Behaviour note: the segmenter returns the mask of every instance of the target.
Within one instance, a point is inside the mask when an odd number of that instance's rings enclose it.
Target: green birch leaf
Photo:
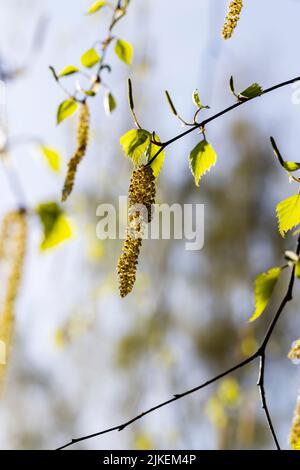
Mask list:
[[[292,229],[300,223],[300,194],[296,194],[282,201],[277,205],[276,209],[279,227],[279,232],[283,238],[287,232]]]
[[[92,14],[98,11],[103,7],[105,6],[107,2],[103,1],[96,1],[90,6],[87,12],[87,14]]]
[[[251,322],[259,318],[267,306],[269,302],[271,296],[277,282],[279,278],[282,268],[278,267],[269,269],[267,272],[262,273],[256,277],[255,282],[255,287],[254,291],[255,295],[255,310],[249,321]]]
[[[193,101],[195,105],[196,106],[201,109],[205,109],[203,108],[209,109],[209,106],[207,106],[203,105],[200,99],[198,90],[196,90],[198,89],[194,90],[193,95]]]
[[[40,247],[41,250],[44,251],[55,247],[73,236],[73,232],[72,227],[69,221],[61,209],[56,202],[50,202],[48,203],[44,203],[39,205],[36,209],[38,215],[43,228],[43,238]]]
[[[298,260],[295,266],[295,274],[298,279],[300,279],[300,261]]]
[[[126,63],[128,65],[130,65],[132,61],[133,51],[133,47],[130,43],[125,41],[121,39],[118,39],[115,45],[115,52],[119,59]]]
[[[211,168],[211,167],[215,165],[217,158],[216,154],[211,146],[206,140],[202,140],[201,142],[197,144],[195,148],[190,152],[189,158],[190,168],[195,179],[195,184],[199,187],[199,182],[202,176],[206,174]]]
[[[115,110],[117,105],[114,97],[111,92],[107,92],[104,96],[104,106],[105,112],[108,116],[109,115]]]
[[[71,75],[76,73],[80,70],[76,67],[71,65],[66,67],[58,74],[58,77],[62,77]]]
[[[297,162],[285,161],[283,166],[288,172],[292,172],[296,171],[300,169],[300,163]]]
[[[152,169],[155,177],[157,178],[161,171],[164,162],[165,156],[165,152],[163,149],[151,164]],[[150,144],[148,148],[148,157],[147,161],[149,162],[161,148],[161,147],[155,144],[150,142]],[[159,137],[155,134],[155,139],[157,142],[161,142],[160,141]]]
[[[52,171],[57,172],[61,169],[60,168],[61,159],[60,155],[55,149],[42,145],[41,144],[40,149]]]
[[[88,50],[81,56],[81,63],[84,67],[89,68],[93,67],[96,64],[100,61],[100,57],[96,50],[93,48],[92,48]]]
[[[146,155],[150,142],[151,135],[148,131],[141,129],[133,129],[124,134],[120,139],[120,143],[126,156],[132,159],[135,166],[138,164],[142,157]]]
[[[243,98],[250,99],[260,96],[263,92],[263,91],[262,87],[258,84],[256,83],[254,83],[248,87],[242,92],[239,95],[239,97]]]
[[[62,102],[59,106],[57,112],[57,124],[59,124],[64,120],[69,117],[77,111],[78,106],[77,102],[73,99],[70,98]]]

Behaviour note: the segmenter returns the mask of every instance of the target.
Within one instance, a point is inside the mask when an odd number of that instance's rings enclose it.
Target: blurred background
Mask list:
[[[202,114],[209,116],[234,102],[228,86],[230,75],[234,76],[237,90],[242,90],[255,81],[266,87],[300,75],[298,55],[300,2],[295,0],[245,1],[241,19],[232,39],[224,43],[221,32],[228,1],[210,0],[162,2],[158,0],[131,0],[126,18],[116,27],[115,33],[134,45],[134,64],[129,68],[109,52],[112,72],[107,78],[119,106],[109,118],[104,113],[101,93],[91,104],[91,144],[78,172],[75,190],[65,208],[74,228],[74,237],[52,250],[40,253],[41,227],[36,217],[30,217],[28,246],[23,280],[16,308],[16,330],[5,395],[0,404],[0,448],[5,449],[53,449],[76,437],[119,424],[158,403],[199,384],[254,352],[286,288],[288,273],[284,274],[264,315],[252,325],[247,322],[253,310],[253,279],[260,272],[281,264],[283,250],[296,248],[292,234],[282,241],[277,229],[275,204],[297,191],[275,160],[268,137],[274,135],[285,159],[298,161],[300,108],[293,99],[294,87],[286,87],[247,104],[209,125],[206,133],[218,156],[218,163],[197,189],[188,166],[188,154],[200,138],[195,133],[167,148],[164,168],[159,178],[157,202],[205,204],[205,245],[201,251],[185,251],[185,240],[148,240],[143,243],[137,282],[133,293],[120,300],[115,268],[121,250],[122,240],[99,241],[96,237],[96,207],[105,201],[118,205],[118,195],[126,195],[132,167],[119,145],[119,137],[133,126],[127,105],[126,82],[129,75],[133,80],[136,110],[142,125],[166,140],[183,130],[165,102],[164,90],[168,89],[179,111],[188,121],[193,115],[192,91],[198,87],[202,102],[211,106]],[[42,1],[30,0],[0,0],[0,56],[9,69],[27,64],[26,72],[7,84],[8,132],[10,136],[37,136],[62,154],[65,164],[60,173],[52,173],[34,144],[18,145],[12,152],[13,160],[26,192],[26,203],[31,208],[42,202],[59,200],[67,162],[75,147],[76,119],[70,118],[57,128],[55,122],[56,108],[65,97],[47,68],[51,64],[59,70],[68,64],[78,65],[81,54],[97,40],[104,38],[111,13],[104,10],[90,17],[84,15],[91,2],[87,0]],[[76,448],[91,449],[272,449],[273,445],[261,407],[256,384],[258,365],[252,364],[224,380],[148,416],[120,433],[116,432],[78,444]],[[282,447],[288,449],[288,436],[300,382],[299,369],[287,359],[291,343],[300,336],[299,293],[296,286],[293,304],[288,306],[268,347],[266,389],[270,410]],[[1,218],[8,211],[16,208],[16,200],[0,167]],[[37,23],[45,17],[39,53],[32,52],[31,47]],[[73,86],[74,80],[71,76],[65,83]]]

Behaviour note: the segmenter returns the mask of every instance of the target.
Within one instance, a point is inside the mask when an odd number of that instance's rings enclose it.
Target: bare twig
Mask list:
[[[116,431],[122,431],[130,425],[146,416],[147,415],[200,390],[217,381],[235,371],[244,367],[258,358],[260,360],[258,381],[257,383],[260,393],[262,407],[265,413],[266,419],[275,444],[277,450],[280,450],[280,446],[271,418],[266,398],[265,387],[265,368],[266,350],[275,327],[282,313],[288,302],[292,300],[293,289],[295,278],[295,264],[292,269],[291,275],[287,291],[278,309],[267,330],[261,345],[253,355],[241,362],[202,384],[196,387],[179,394],[174,395],[172,398],[157,405],[138,415],[124,423],[95,433],[77,438],[71,440],[71,441],[60,447],[56,450],[61,450],[83,441],[106,434]],[[297,255],[300,255],[300,237],[299,235],[296,251]]]

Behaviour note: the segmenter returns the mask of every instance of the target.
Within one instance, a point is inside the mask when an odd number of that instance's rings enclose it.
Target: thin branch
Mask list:
[[[269,428],[276,446],[276,449],[280,451],[280,447],[271,418],[266,399],[265,384],[264,385],[265,377],[265,352],[264,350],[260,356],[260,358],[259,375],[257,384],[260,390],[261,404],[264,411]]]
[[[140,414],[124,423],[95,433],[78,438],[72,439],[71,441],[60,447],[56,450],[61,450],[83,441],[106,434],[116,431],[122,431],[130,425],[149,414],[202,389],[235,371],[244,367],[258,358],[260,358],[259,376],[257,385],[258,385],[260,392],[262,407],[265,413],[269,428],[278,451],[280,447],[270,415],[266,399],[265,386],[265,356],[267,347],[275,327],[287,303],[292,300],[293,289],[295,278],[295,264],[292,269],[291,275],[287,291],[276,313],[267,330],[261,345],[255,353],[250,357],[202,384],[196,387],[179,394],[174,395],[172,398],[157,405]],[[300,236],[299,235],[296,252],[300,256]]]
[[[226,114],[250,101],[251,101],[259,97],[254,97],[243,101],[239,101],[221,111],[214,115],[204,120],[200,123],[195,125],[187,130],[179,134],[167,141],[163,143],[161,147],[157,152],[147,164],[147,165],[151,165],[161,152],[168,146],[184,137],[198,129],[204,128],[207,124]],[[280,83],[264,90],[260,96],[265,95],[278,89],[294,83],[295,82],[300,81],[300,76],[294,78]]]

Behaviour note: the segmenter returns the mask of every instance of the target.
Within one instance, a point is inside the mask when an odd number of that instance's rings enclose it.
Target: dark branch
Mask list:
[[[226,114],[250,101],[251,101],[259,97],[254,97],[243,101],[239,101],[228,107],[216,114],[202,121],[201,123],[197,124],[167,141],[162,144],[161,147],[148,163],[149,166],[166,147],[179,140],[189,134],[198,129],[204,129],[207,124]],[[300,81],[300,76],[294,78],[280,83],[264,90],[260,96],[265,95],[278,89],[286,86],[292,84],[297,81]]]
[[[146,416],[147,415],[200,390],[217,381],[231,373],[244,367],[258,358],[260,358],[259,376],[257,385],[258,385],[260,392],[262,408],[264,409],[269,428],[278,451],[280,447],[270,415],[266,399],[265,386],[265,363],[266,349],[275,327],[286,305],[292,298],[295,276],[295,266],[294,264],[292,271],[286,294],[267,330],[261,345],[256,352],[250,357],[202,384],[196,387],[179,394],[174,395],[172,398],[153,407],[124,423],[107,429],[102,431],[71,440],[71,441],[60,447],[56,450],[62,450],[74,444],[96,437],[116,431],[122,431],[130,425]],[[300,236],[299,235],[296,252],[300,256]]]

